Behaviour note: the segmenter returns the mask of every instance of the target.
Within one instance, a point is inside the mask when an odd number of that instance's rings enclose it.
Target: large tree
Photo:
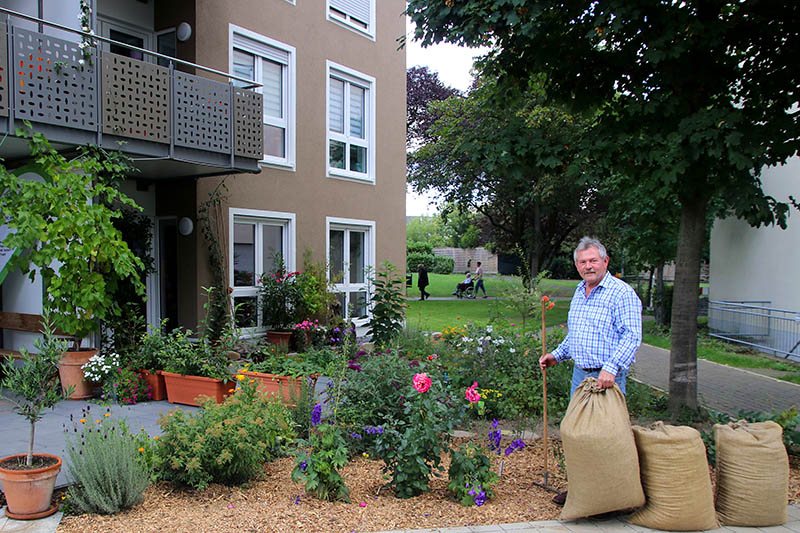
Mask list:
[[[800,3],[759,0],[573,0],[560,3],[526,0],[408,0],[408,12],[424,45],[440,41],[494,46],[486,57],[486,66],[512,85],[538,71],[547,74],[549,94],[578,106],[601,106],[596,129],[605,137],[600,149],[622,149],[635,159],[627,175],[631,183],[646,184],[654,194],[668,193],[681,206],[671,339],[670,406],[673,411],[697,405],[696,318],[700,262],[709,201],[716,196],[729,211],[755,226],[777,223],[784,228],[788,206],[762,193],[760,175],[763,165],[780,164],[797,153],[800,132],[798,100],[800,43]]]
[[[437,72],[429,70],[428,67],[415,67],[407,68],[407,147],[412,148],[429,140],[427,131],[439,115],[428,107],[431,102],[438,102],[461,93],[456,89],[445,85],[439,78]]]
[[[433,192],[446,202],[482,214],[491,225],[496,251],[521,250],[525,264],[525,274],[533,279],[559,253],[561,244],[571,231],[597,212],[599,204],[595,183],[585,174],[576,179],[567,179],[567,171],[580,167],[575,162],[585,123],[558,108],[539,105],[542,97],[540,83],[536,80],[515,95],[499,98],[496,80],[488,75],[466,97],[449,99],[431,107],[441,115],[428,130],[429,141],[409,156],[409,181],[418,192]]]

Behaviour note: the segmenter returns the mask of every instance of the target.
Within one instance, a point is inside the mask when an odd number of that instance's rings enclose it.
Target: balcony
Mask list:
[[[92,49],[92,61],[85,61],[79,44],[0,21],[0,135],[7,134],[0,146],[0,156],[10,164],[29,155],[27,141],[16,136],[16,128],[25,128],[24,121],[29,121],[35,130],[44,134],[58,151],[68,151],[80,145],[93,144],[108,149],[120,149],[130,155],[140,172],[137,177],[148,179],[207,176],[240,172],[258,173],[263,155],[262,95],[251,90],[235,87],[231,81],[222,82],[176,70],[174,64],[179,63],[232,80],[231,75],[171,58],[169,67]],[[78,34],[75,30],[46,23]]]

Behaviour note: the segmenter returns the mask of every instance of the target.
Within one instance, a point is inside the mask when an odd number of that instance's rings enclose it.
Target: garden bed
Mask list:
[[[129,511],[110,516],[90,515],[64,517],[58,529],[59,533],[106,531],[161,531],[165,529],[176,532],[219,531],[376,531],[480,525],[556,519],[561,509],[550,502],[553,494],[532,484],[542,481],[542,451],[538,441],[536,446],[528,446],[505,458],[504,474],[495,486],[495,497],[481,507],[463,507],[448,495],[445,478],[431,481],[432,492],[407,500],[396,499],[383,485],[381,462],[356,457],[342,472],[351,491],[351,503],[328,503],[304,495],[302,486],[290,481],[293,458],[282,458],[265,465],[263,479],[244,487],[211,486],[205,491],[180,490],[167,483],[158,484],[146,490],[144,503]],[[800,458],[791,457],[789,503],[800,503]],[[565,483],[557,468],[551,463],[551,486],[560,487]],[[492,456],[495,466],[500,458]]]

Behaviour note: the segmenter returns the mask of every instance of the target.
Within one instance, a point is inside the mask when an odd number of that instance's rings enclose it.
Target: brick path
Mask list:
[[[800,385],[782,381],[746,370],[723,365],[704,360],[698,359],[698,398],[701,405],[733,415],[739,410],[752,411],[784,411],[794,407],[800,407]],[[636,362],[633,367],[633,377],[643,382],[663,390],[669,390],[669,350],[646,345],[641,346],[636,355]]]

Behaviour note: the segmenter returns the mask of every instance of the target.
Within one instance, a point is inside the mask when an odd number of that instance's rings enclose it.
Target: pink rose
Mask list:
[[[479,393],[475,390],[477,387],[477,382],[474,382],[472,386],[468,387],[465,392],[465,398],[471,403],[476,403],[480,401],[481,397]]]
[[[431,385],[431,380],[426,373],[418,373],[412,378],[413,386],[418,392],[423,393],[429,389]]]

